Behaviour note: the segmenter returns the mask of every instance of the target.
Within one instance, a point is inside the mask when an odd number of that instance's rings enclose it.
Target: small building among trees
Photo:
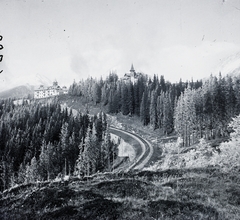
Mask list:
[[[141,75],[140,73],[136,73],[135,68],[134,70],[133,63],[131,66],[130,73],[125,73],[124,77],[123,78],[124,81],[128,82],[132,82],[133,84],[137,82],[135,81],[137,81],[139,76]]]

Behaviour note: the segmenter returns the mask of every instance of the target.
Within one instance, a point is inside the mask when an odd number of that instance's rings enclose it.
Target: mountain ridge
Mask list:
[[[6,99],[9,98],[24,98],[33,97],[34,91],[34,86],[27,84],[28,85],[23,85],[14,87],[10,89],[2,91],[1,93],[0,91],[0,98]]]

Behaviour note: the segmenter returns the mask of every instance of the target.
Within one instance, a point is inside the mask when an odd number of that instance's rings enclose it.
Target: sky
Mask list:
[[[0,52],[3,56],[0,68],[0,91],[14,86],[26,84],[37,85],[41,83],[51,84],[56,79],[60,85],[69,86],[72,82],[91,77],[95,78],[106,77],[110,71],[114,71],[121,76],[129,72],[132,62],[136,71],[151,75],[164,75],[165,79],[174,82],[190,80],[195,80],[207,77],[211,74],[221,71],[222,65],[227,60],[232,60],[236,57],[240,58],[240,0],[234,0],[94,0],[0,0],[0,35],[4,36],[0,43],[4,47]]]

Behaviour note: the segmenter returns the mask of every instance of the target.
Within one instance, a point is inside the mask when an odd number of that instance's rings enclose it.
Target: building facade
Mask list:
[[[44,87],[43,85],[40,85],[40,87],[34,90],[34,98],[37,99],[46,98],[54,96],[57,96],[63,94],[67,94],[68,92],[68,90],[66,86],[61,87],[59,86],[57,81],[54,81],[52,86],[48,87]]]

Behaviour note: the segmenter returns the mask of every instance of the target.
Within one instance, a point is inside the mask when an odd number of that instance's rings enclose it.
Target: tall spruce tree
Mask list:
[[[127,85],[124,83],[123,82],[121,89],[121,111],[123,115],[128,115],[129,113],[129,101],[128,92]]]
[[[150,109],[150,124],[152,125],[153,129],[159,128],[158,127],[158,123],[157,110],[157,96],[156,91],[152,91],[151,94]]]
[[[101,99],[101,89],[98,83],[99,82],[95,82],[93,86],[93,100],[96,106],[98,103],[100,103]]]
[[[148,97],[148,92],[146,89],[143,94],[140,108],[140,118],[143,124],[144,125],[148,125],[149,121],[149,112]]]
[[[132,115],[134,112],[134,96],[133,91],[134,93],[133,89],[133,85],[131,81],[127,86],[128,94],[128,102],[127,100],[128,104],[128,110],[130,115]]]
[[[175,129],[180,136],[182,137],[184,146],[188,146],[194,142],[195,141],[196,123],[196,112],[194,98],[194,92],[196,91],[189,89],[191,88],[187,88],[184,93],[182,93],[178,101],[175,111],[175,120],[174,125],[175,123]],[[192,139],[190,138],[193,137]]]
[[[172,132],[173,128],[173,106],[171,102],[171,98],[169,92],[166,92],[164,96],[163,105],[163,116],[162,125],[164,134],[168,134]]]
[[[36,157],[34,157],[31,159],[31,163],[30,164],[26,166],[25,175],[25,182],[29,183],[30,182],[35,182],[39,179],[39,175],[38,173],[39,169],[38,162],[36,159]]]

